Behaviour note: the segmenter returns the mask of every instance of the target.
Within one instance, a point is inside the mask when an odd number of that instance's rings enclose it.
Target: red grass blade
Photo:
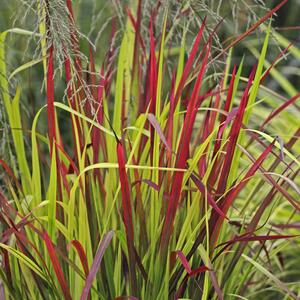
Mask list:
[[[143,205],[142,196],[141,185],[142,179],[141,181],[139,173],[137,169],[133,170],[135,182],[136,183],[132,183],[132,187],[135,187],[136,191],[136,198],[135,209],[140,221],[140,240],[146,250],[148,243],[148,239],[146,227],[146,219],[145,215],[146,215]],[[134,155],[133,154],[132,161],[135,166],[137,163]],[[129,141],[130,150],[132,150],[131,144]]]
[[[10,266],[9,259],[8,251],[4,249],[1,249],[1,251],[3,254],[3,262],[2,266],[5,271],[8,283],[11,289],[13,289],[13,284],[11,270]],[[4,297],[3,299],[5,299]]]
[[[100,71],[100,80],[97,92],[94,96],[96,101],[96,110],[97,120],[98,124],[102,125],[103,121],[104,114],[103,109],[103,99],[105,90],[106,82],[105,76],[104,73],[104,68],[102,67]],[[93,163],[95,164],[99,162],[100,146],[104,144],[104,139],[100,129],[95,127],[93,127],[92,131],[92,135],[93,157]],[[98,180],[103,198],[105,198],[106,192],[104,184],[102,175],[99,169],[95,169],[94,173]]]
[[[227,146],[227,149],[222,170],[220,175],[219,180],[217,191],[217,195],[223,194],[226,188],[228,176],[229,176],[231,166],[234,155],[239,134],[240,130],[242,126],[242,122],[245,110],[246,109],[249,95],[249,91],[255,74],[256,66],[252,71],[249,77],[249,82],[248,80],[247,86],[242,96],[241,102],[238,110],[237,115],[232,125],[229,135],[229,142]]]
[[[125,166],[125,161],[124,150],[122,144],[118,140],[117,147],[117,151],[119,170],[119,174],[120,178],[122,195],[123,215],[123,220],[125,225],[128,250],[130,275],[132,292],[135,294],[136,290],[136,280],[135,265],[134,242],[134,232],[132,214],[132,210],[130,192],[129,184]]]
[[[228,115],[222,114],[220,118],[220,123],[216,141],[214,146],[213,157],[215,157],[220,149],[222,142],[223,133],[225,129],[236,115],[236,114],[238,110],[239,109],[235,108]],[[231,105],[235,79],[236,75],[236,65],[234,65],[231,78],[225,103],[224,108],[224,112],[227,113],[229,112]],[[208,187],[213,187],[218,177],[221,166],[221,161],[222,160],[218,159],[214,161],[214,166],[208,180]]]
[[[199,98],[200,87],[202,83],[202,79],[206,69],[206,65],[210,52],[211,45],[207,45],[207,51],[202,64],[201,68],[197,77],[193,91],[189,101],[187,110],[180,139],[179,148],[177,155],[176,168],[182,169],[185,168],[189,150],[189,145],[191,138],[193,125],[195,121],[196,115],[199,107],[202,101],[202,97]],[[162,251],[161,253],[164,258],[165,254],[173,228],[174,221],[181,194],[182,185],[183,177],[184,176],[183,172],[175,172],[171,192],[171,196],[168,205],[166,214],[163,225],[160,247]]]
[[[174,69],[172,76],[171,86],[170,99],[170,109],[168,118],[167,133],[167,141],[171,148],[172,151],[173,139],[173,134],[174,122],[175,104],[174,99],[176,74],[176,70]],[[167,151],[167,156],[168,166],[172,165],[171,164],[171,157],[172,153],[168,152]]]
[[[73,21],[74,19],[74,17],[72,5],[72,0],[67,0],[66,3],[67,1],[67,6],[70,16],[72,19]]]
[[[58,259],[56,255],[56,251],[49,236],[47,232],[44,232],[43,236],[49,255],[56,275],[60,285],[63,293],[66,300],[72,300],[72,299],[69,288],[65,279],[64,274],[59,263]]]
[[[129,184],[126,172],[125,165],[125,160],[123,147],[120,141],[117,145],[117,151],[119,168],[119,172],[121,184],[122,196],[122,200],[124,212],[124,222],[126,227],[126,231],[129,239],[133,240],[134,234],[132,218],[132,210],[130,197],[130,193]]]
[[[70,107],[76,111],[78,110],[78,103],[77,98],[73,90],[72,83],[71,67],[70,58],[66,54],[64,63],[65,67],[65,75],[66,79],[67,87],[68,102]],[[80,121],[78,117],[74,116],[71,121],[72,121],[72,135],[74,143],[73,148],[75,160],[78,156],[76,143],[78,142],[80,146],[80,148],[82,148],[83,142],[83,138],[81,132]],[[76,126],[79,132],[78,137],[79,137],[79,141],[77,141],[75,131],[75,126]]]
[[[89,62],[90,73],[87,73],[88,78],[87,82],[90,87],[91,93],[95,102],[97,101],[97,97],[96,76],[95,64],[94,60],[94,56],[92,46],[90,46],[89,52],[90,56],[89,54],[90,61]],[[93,105],[92,103],[91,105]]]
[[[208,267],[204,266],[202,266],[198,268],[194,270],[193,269],[189,275],[189,277],[192,277],[204,272],[209,271],[211,271]]]
[[[150,87],[150,99],[151,103],[150,107],[149,112],[155,114],[156,108],[156,103],[157,83],[157,65],[155,49],[155,42],[153,30],[153,21],[151,17],[150,22],[150,27],[149,31],[150,37],[150,82],[149,80]]]
[[[188,261],[186,257],[183,253],[182,251],[177,251],[170,254],[176,254],[179,258],[184,268],[188,274],[187,275],[184,279],[178,290],[176,292],[174,298],[176,300],[182,297],[184,293],[184,289],[186,285],[188,278],[190,278],[207,271],[210,271],[210,273],[212,280],[213,285],[219,298],[217,299],[223,299],[222,293],[220,289],[213,271],[204,265],[194,270],[192,270]]]
[[[228,247],[229,246],[235,243],[240,242],[263,241],[268,241],[282,239],[288,239],[292,238],[299,237],[299,235],[274,235],[256,236],[248,236],[246,233],[245,235],[236,237],[229,241],[219,244],[216,248],[224,246]]]
[[[177,251],[175,252],[179,258],[181,262],[188,274],[191,274],[192,270],[189,263],[187,259],[183,253],[182,251]]]
[[[237,115],[238,111],[238,108],[234,108],[231,110],[232,111],[228,113],[227,117],[224,122],[223,125],[220,126],[217,136],[218,141],[222,139],[223,133],[225,129]]]
[[[275,110],[269,114],[269,115],[265,120],[261,126],[262,129],[267,123],[268,123],[276,116],[290,105],[294,103],[300,96],[300,92],[295,95],[295,96],[291,98]]]
[[[73,93],[71,83],[72,76],[71,75],[71,65],[70,60],[68,56],[66,56],[65,59],[64,63],[65,69],[65,74],[67,86],[67,93],[69,100],[70,101],[71,101]],[[72,108],[74,109],[73,105]]]
[[[208,267],[204,266],[202,266],[194,270],[193,271],[186,257],[183,253],[182,251],[177,251],[174,253],[176,253],[185,269],[187,272],[189,277],[192,277],[199,274],[210,270]]]
[[[223,203],[224,203],[222,208],[228,208],[231,204],[233,200],[242,189],[256,172],[258,170],[262,163],[268,155],[272,150],[275,140],[263,151],[263,152],[254,163],[248,171],[241,182],[229,192],[225,198]]]
[[[52,153],[53,147],[53,143],[55,139],[55,135],[56,131],[55,126],[55,119],[54,98],[54,64],[53,53],[54,49],[53,45],[52,45],[49,50],[49,57],[47,75],[47,108],[48,128],[48,132],[50,144],[50,153]]]
[[[135,40],[134,57],[137,58],[138,52],[138,46],[140,43],[141,49],[142,47],[143,56],[146,57],[146,49],[145,44],[141,35],[140,29],[141,23],[142,12],[141,11],[142,5],[141,7],[142,1],[139,1],[137,12],[137,19],[136,21],[132,13],[128,7],[126,8],[126,12],[135,30],[136,36],[135,35]],[[134,59],[135,62],[138,62],[136,61],[138,60]]]
[[[263,152],[250,168],[242,180],[233,188],[232,188],[222,201],[221,207],[225,215],[236,197],[245,186],[250,179],[256,172],[258,170],[262,163],[268,155],[272,150],[272,149],[275,142],[274,140]],[[220,230],[222,224],[224,220],[224,218],[217,216],[216,216],[213,211],[210,221],[210,230],[212,231],[211,238],[212,243],[214,244],[217,240]]]
[[[196,39],[194,43],[188,59],[185,65],[184,70],[183,72],[175,94],[174,101],[174,107],[176,107],[178,100],[182,94],[182,91],[185,85],[187,79],[190,73],[195,58],[201,41],[203,36],[203,32],[205,27],[206,22],[206,18],[204,18],[204,19],[197,35]]]
[[[86,277],[88,277],[89,273],[89,270],[88,263],[84,248],[82,246],[79,241],[75,240],[74,239],[71,243],[75,248],[78,254],[82,264]]]

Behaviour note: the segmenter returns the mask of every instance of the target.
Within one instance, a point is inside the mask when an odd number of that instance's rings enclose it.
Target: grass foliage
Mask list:
[[[278,70],[291,57],[299,62],[300,49],[290,43],[280,32],[272,29],[272,18],[288,1],[281,1],[271,9],[264,8],[262,17],[253,11],[253,23],[224,43],[218,34],[223,23],[213,25],[202,11],[206,1],[186,1],[174,11],[175,1],[132,1],[123,6],[116,0],[117,17],[110,19],[110,42],[101,44],[107,51],[101,63],[92,44],[83,56],[80,48],[90,42],[76,28],[76,14],[71,0],[43,1],[38,6],[38,31],[15,28],[0,32],[0,72],[1,104],[5,109],[13,148],[6,159],[0,158],[0,163],[3,174],[0,192],[0,265],[0,296],[7,299],[299,299],[299,270],[295,266],[299,261],[299,188],[300,154],[299,93],[296,85]],[[41,64],[40,75],[45,84],[44,105],[38,107],[30,128],[24,127],[24,115],[20,104],[22,86],[13,87],[11,79]],[[26,37],[40,45],[41,55],[13,70],[7,70],[8,35],[14,38]],[[249,55],[237,60],[233,51],[243,40],[245,53],[251,53],[255,63],[249,68]],[[212,1],[211,10],[219,14],[225,1]],[[270,55],[271,49],[278,46],[284,49],[277,58]],[[63,14],[64,28],[57,28],[59,13]],[[260,30],[261,44],[252,34]],[[144,5],[151,7],[145,16]],[[31,9],[34,2],[24,1]],[[60,92],[63,83],[66,97]],[[191,11],[195,22],[189,20]],[[58,2],[59,11],[52,5]],[[269,83],[276,83],[276,90]]]

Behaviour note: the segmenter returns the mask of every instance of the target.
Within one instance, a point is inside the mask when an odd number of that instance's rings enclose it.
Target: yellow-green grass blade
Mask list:
[[[54,143],[53,145],[51,162],[50,175],[50,180],[48,189],[48,193],[47,193],[49,201],[48,206],[48,233],[51,239],[55,244],[56,241],[56,225],[55,227],[56,221],[55,223],[56,217],[57,195],[57,185],[58,173],[57,175],[56,148]]]
[[[0,247],[6,250],[23,263],[40,277],[44,280],[47,281],[47,279],[41,268],[34,262],[21,252],[13,248],[12,247],[2,243],[0,243]]]

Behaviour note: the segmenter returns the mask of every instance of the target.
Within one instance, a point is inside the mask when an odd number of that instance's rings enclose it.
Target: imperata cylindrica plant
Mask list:
[[[0,118],[2,143],[0,154],[0,299],[146,299],[299,299],[299,254],[300,172],[299,73],[297,69],[300,56],[293,13],[299,5],[291,6],[292,0],[270,1],[178,1],[134,0],[128,1],[14,0],[9,4],[0,4],[5,8],[20,8],[8,19],[4,9],[0,23]],[[283,25],[286,10],[291,15],[290,26]]]

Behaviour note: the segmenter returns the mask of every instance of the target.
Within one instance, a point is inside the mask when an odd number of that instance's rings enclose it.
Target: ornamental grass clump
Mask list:
[[[1,250],[0,289],[3,299],[254,299],[299,299],[298,271],[293,267],[299,245],[299,169],[299,93],[290,82],[288,86],[276,68],[287,55],[299,56],[299,48],[286,43],[284,38],[272,28],[272,18],[288,1],[282,1],[242,33],[223,44],[217,37],[223,20],[211,28],[206,17],[199,14],[199,25],[194,35],[195,24],[188,23],[189,11],[196,8],[185,3],[174,19],[170,17],[168,3],[158,1],[144,21],[142,11],[143,0],[129,4],[124,10],[126,22],[119,29],[115,18],[112,22],[109,44],[103,46],[108,51],[100,64],[94,46],[89,44],[89,53],[82,54],[80,42],[90,44],[89,39],[81,39],[71,1],[59,2],[68,27],[65,38],[60,41],[52,22],[54,7],[49,0],[39,7],[39,32],[15,28],[0,33],[0,75],[1,97],[7,116],[15,159],[8,160],[0,159],[3,175],[0,193]],[[20,106],[22,86],[11,87],[11,78],[36,64],[42,64],[45,71],[41,72],[45,85],[45,104],[37,109],[30,129],[23,126],[23,115]],[[8,34],[28,36],[39,43],[42,56],[13,71],[8,71],[6,62],[7,38]],[[246,57],[233,61],[233,49],[242,41],[248,40],[259,27],[263,40],[260,48],[245,44],[257,59],[251,68],[245,66]],[[274,61],[268,62],[272,34],[276,37],[278,45],[285,49]],[[271,76],[281,87],[280,91],[272,91],[266,83]],[[172,40],[175,31],[181,33],[181,40]],[[60,92],[64,84],[65,96]]]

